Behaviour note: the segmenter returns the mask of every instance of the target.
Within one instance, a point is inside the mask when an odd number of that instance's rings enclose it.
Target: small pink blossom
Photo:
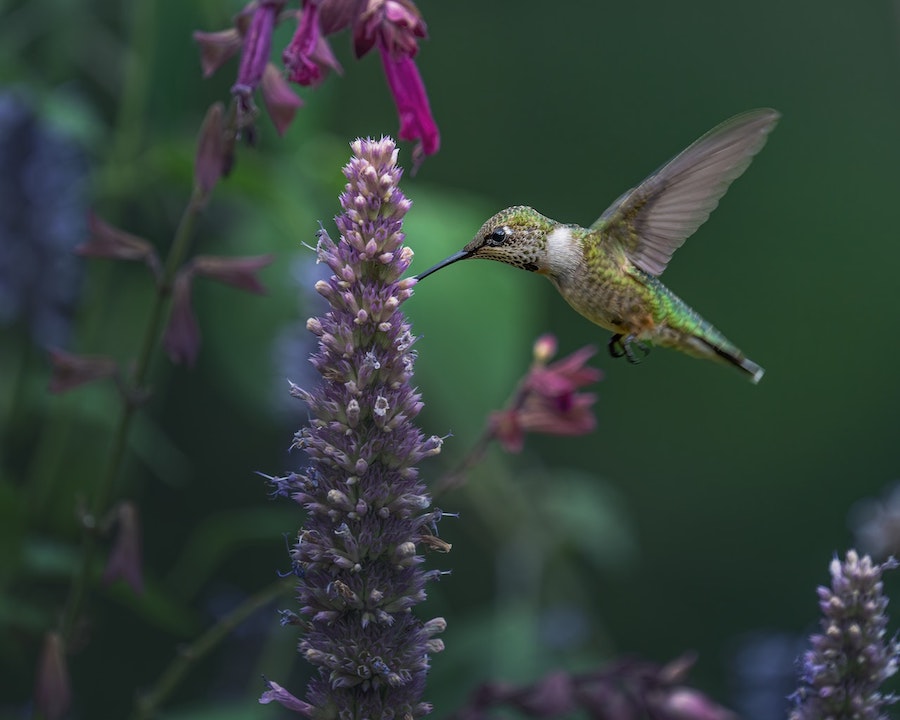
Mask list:
[[[265,288],[257,277],[259,270],[271,264],[274,259],[274,255],[269,254],[260,256],[232,257],[206,256],[196,256],[191,263],[194,273],[254,294],[265,294]]]
[[[508,452],[519,452],[523,448],[525,433],[538,433],[558,435],[584,435],[596,428],[596,420],[592,408],[596,400],[596,395],[578,392],[580,388],[598,381],[602,376],[599,370],[584,365],[595,352],[594,348],[586,347],[550,365],[546,364],[556,350],[556,338],[546,335],[537,340],[534,347],[534,364],[522,384],[511,407],[491,414],[489,422],[492,434]]]

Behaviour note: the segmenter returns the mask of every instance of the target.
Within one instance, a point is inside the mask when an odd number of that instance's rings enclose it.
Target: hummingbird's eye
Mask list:
[[[488,245],[495,246],[502,245],[506,240],[509,234],[509,229],[506,227],[497,227],[493,231],[484,237]]]

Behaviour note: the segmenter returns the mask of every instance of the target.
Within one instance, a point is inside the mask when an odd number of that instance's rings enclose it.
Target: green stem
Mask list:
[[[80,613],[87,587],[90,580],[96,545],[95,528],[106,511],[116,481],[121,471],[131,425],[138,407],[127,395],[126,389],[123,407],[117,425],[105,471],[95,489],[90,515],[85,521],[85,533],[82,545],[81,562],[73,581],[62,623],[62,635],[65,640],[70,639]],[[195,190],[181,218],[168,254],[163,277],[159,285],[145,330],[133,376],[132,391],[138,395],[142,394],[157,344],[175,274],[181,266],[189,251],[196,218],[202,207]]]
[[[237,626],[252,614],[292,588],[294,584],[289,581],[279,580],[250,597],[211,627],[193,643],[180,649],[177,656],[159,678],[152,689],[138,698],[130,720],[146,720],[154,716],[160,707],[167,699],[195,664],[201,660],[211,651]]]

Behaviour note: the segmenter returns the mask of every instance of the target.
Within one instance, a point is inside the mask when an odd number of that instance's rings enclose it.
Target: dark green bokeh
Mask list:
[[[826,580],[826,561],[853,541],[846,522],[849,508],[896,479],[898,410],[898,165],[900,161],[900,39],[894,5],[887,3],[571,3],[505,2],[461,4],[420,1],[431,34],[418,59],[442,133],[442,150],[402,185],[414,202],[406,227],[416,272],[460,248],[493,211],[526,203],[559,220],[589,224],[620,194],[716,123],[741,110],[771,105],[784,115],[767,146],[665,273],[666,283],[768,370],[758,388],[723,368],[659,349],[637,368],[605,355],[606,333],[578,317],[542,278],[491,263],[459,263],[423,283],[406,307],[420,338],[417,382],[427,406],[420,421],[426,433],[451,434],[440,458],[421,467],[428,478],[454,465],[527,368],[534,337],[552,331],[566,353],[588,343],[599,347],[598,430],[588,438],[530,438],[520,457],[492,453],[464,490],[439,498],[440,507],[463,515],[440,526],[454,551],[428,560],[454,572],[433,590],[424,614],[447,617],[446,653],[435,656],[429,695],[441,717],[480,679],[530,680],[553,667],[584,667],[629,652],[663,662],[690,648],[700,654],[694,682],[728,704],[730,659],[741,638],[757,631],[808,633],[815,621],[815,585]],[[292,281],[292,263],[307,255],[320,219],[330,229],[352,137],[396,133],[397,119],[376,57],[354,61],[346,36],[333,39],[346,73],[313,92],[300,90],[306,104],[285,139],[277,139],[265,117],[258,151],[241,149],[234,176],[218,191],[200,227],[198,252],[229,255],[275,252],[279,260],[263,274],[271,294],[261,299],[198,283],[196,298],[205,343],[193,372],[157,362],[153,385],[159,391],[132,437],[132,457],[118,492],[142,505],[150,598],[136,602],[123,592],[97,594],[93,640],[74,668],[85,717],[110,702],[110,718],[127,713],[135,687],[149,686],[175,649],[209,624],[215,598],[250,595],[288,565],[280,535],[295,532],[303,517],[286,503],[270,504],[254,471],[283,472],[303,461],[285,452],[306,408],[278,403],[287,370],[272,363],[274,342],[286,325],[319,310]],[[155,3],[155,21],[137,34],[151,55],[129,162],[114,179],[105,175],[115,126],[128,22],[117,3],[68,4],[36,0],[0,4],[0,83],[27,89],[47,113],[78,127],[96,156],[96,209],[165,248],[189,188],[193,138],[207,104],[227,95],[235,66],[201,82],[190,32],[227,24],[219,2]],[[28,521],[7,525],[14,567],[75,544],[73,501],[100,469],[115,411],[111,393],[89,388],[62,400],[43,396],[46,369],[20,332],[4,328],[0,341],[2,436],[22,442],[5,448],[0,490]],[[197,717],[231,697],[251,714],[260,672],[302,688],[303,667],[290,676],[292,630],[277,628],[274,616],[258,619],[252,656],[235,640],[201,668],[175,699],[182,717]],[[91,267],[74,350],[132,357],[148,305],[144,276],[132,267]],[[63,569],[4,588],[0,709],[27,699],[40,630],[64,597]],[[549,609],[570,607],[583,614],[582,638],[559,650],[543,642],[539,626]],[[28,517],[26,488],[53,461],[52,447],[63,453],[41,517]],[[59,414],[75,419],[62,440],[47,438]]]

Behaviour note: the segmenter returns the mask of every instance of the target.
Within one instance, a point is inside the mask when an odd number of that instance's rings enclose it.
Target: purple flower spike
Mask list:
[[[843,563],[835,557],[830,566],[832,585],[818,588],[819,605],[823,616],[821,623],[822,633],[810,637],[811,649],[803,655],[800,673],[800,687],[792,696],[796,704],[789,720],[818,720],[825,717],[840,720],[885,720],[884,706],[895,701],[896,697],[880,693],[881,684],[897,672],[900,649],[897,640],[886,638],[888,600],[884,594],[881,580],[883,572],[897,567],[898,563],[892,559],[882,564],[874,564],[869,556],[859,557],[855,550],[849,550]]]
[[[306,452],[309,464],[302,472],[278,480],[291,486],[287,493],[308,511],[308,519],[290,556],[299,576],[298,594],[306,632],[298,650],[317,669],[306,694],[315,717],[354,718],[419,718],[430,712],[429,704],[421,702],[430,655],[444,647],[435,636],[446,627],[442,617],[423,622],[410,610],[426,598],[425,584],[441,573],[423,570],[419,547],[432,533],[440,517],[418,476],[417,462],[440,451],[441,438],[425,438],[413,422],[423,405],[412,384],[415,338],[399,307],[412,293],[414,280],[402,278],[413,255],[403,244],[402,219],[411,205],[397,186],[401,173],[393,140],[355,140],[352,159],[343,171],[348,181],[340,198],[343,212],[335,221],[342,237],[335,244],[323,229],[319,234],[318,257],[334,274],[316,285],[317,291],[331,303],[329,313],[309,320],[306,327],[320,339],[311,360],[323,379],[319,386],[309,391],[292,386],[292,394],[307,402],[312,422],[298,432],[293,446]]]

